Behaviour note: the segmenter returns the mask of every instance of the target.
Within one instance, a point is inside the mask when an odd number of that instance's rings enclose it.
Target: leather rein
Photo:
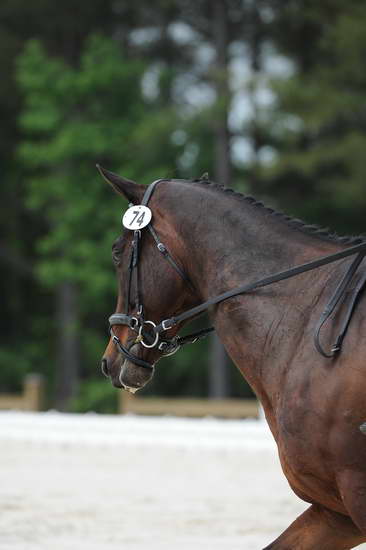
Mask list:
[[[153,365],[131,353],[130,348],[135,344],[140,344],[146,348],[157,348],[163,356],[173,355],[182,345],[193,343],[214,331],[215,327],[209,327],[183,337],[176,336],[171,339],[161,337],[161,335],[183,321],[189,320],[201,314],[213,306],[233,297],[256,290],[351,256],[356,256],[338,285],[332,297],[325,308],[316,326],[314,336],[314,343],[317,350],[323,357],[332,358],[341,351],[342,344],[358,298],[365,285],[366,279],[366,272],[362,275],[354,289],[352,289],[349,304],[343,319],[340,332],[329,353],[325,351],[320,342],[321,329],[345,296],[349,285],[359,266],[366,254],[366,241],[343,250],[271,275],[253,282],[234,288],[212,298],[176,316],[162,320],[159,324],[144,319],[144,310],[140,299],[138,270],[141,235],[141,230],[135,230],[132,242],[132,246],[128,270],[128,280],[126,301],[127,307],[127,313],[115,313],[109,317],[110,333],[112,340],[121,354],[134,364],[153,370]],[[195,291],[188,277],[175,260],[167,248],[160,239],[150,221],[146,227],[152,236],[158,250],[171,266],[185,282],[191,291]],[[126,325],[138,335],[129,348],[124,346],[113,330],[113,325]],[[170,180],[159,179],[149,185],[144,195],[141,205],[147,206],[152,195],[158,184]],[[136,299],[137,311],[134,315],[129,314],[130,298],[132,282],[134,274],[136,279]]]

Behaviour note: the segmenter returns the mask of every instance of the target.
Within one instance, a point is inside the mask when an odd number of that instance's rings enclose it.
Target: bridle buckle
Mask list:
[[[174,326],[174,322],[170,319],[166,319],[161,322],[162,329],[165,331],[170,329]]]
[[[130,329],[135,331],[138,328],[139,324],[139,320],[138,318],[133,316],[133,317],[130,318],[129,323],[129,327]]]

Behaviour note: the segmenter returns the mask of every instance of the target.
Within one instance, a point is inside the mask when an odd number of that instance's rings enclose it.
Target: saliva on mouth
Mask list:
[[[151,379],[154,373],[154,366],[152,363],[152,368],[151,370],[141,366],[136,365],[127,358],[123,358],[120,363],[120,366],[118,378],[118,387],[121,387],[130,393],[135,394],[139,390],[143,388]],[[136,350],[131,349],[132,353]]]

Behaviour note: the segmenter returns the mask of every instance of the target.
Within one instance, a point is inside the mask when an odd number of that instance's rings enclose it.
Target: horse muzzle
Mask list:
[[[154,374],[154,366],[150,369],[137,365],[129,360],[125,359],[122,363],[119,374],[118,379],[119,382],[123,388],[133,393],[134,393],[144,387],[152,378]]]
[[[123,354],[118,354],[117,358],[111,365],[109,357],[103,357],[101,367],[103,373],[106,377],[110,378],[113,385],[118,388],[122,388],[132,393],[134,393],[145,386],[152,378],[154,373],[154,366],[152,363],[149,369],[134,362],[130,358],[126,358]],[[138,359],[139,345],[135,343],[128,351],[132,359],[135,355]]]

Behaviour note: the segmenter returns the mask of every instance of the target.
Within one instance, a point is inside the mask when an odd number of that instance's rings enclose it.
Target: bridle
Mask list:
[[[186,344],[193,343],[202,338],[215,329],[212,327],[201,330],[183,337],[177,336],[170,339],[161,337],[161,332],[165,331],[164,322],[159,331],[155,322],[145,319],[139,284],[139,263],[142,234],[142,230],[135,230],[131,244],[131,252],[128,266],[126,304],[127,313],[115,313],[109,317],[110,332],[111,338],[120,353],[127,359],[135,364],[150,369],[154,369],[152,364],[132,354],[128,348],[124,346],[113,330],[113,325],[126,325],[137,335],[130,347],[138,343],[148,349],[157,348],[161,355],[167,357],[177,352],[179,348]],[[157,249],[186,284],[191,292],[195,293],[192,283],[184,271],[175,260],[165,245],[160,239],[151,222],[145,227],[151,234]],[[153,182],[147,189],[141,202],[141,206],[147,206],[155,189],[159,183],[169,180],[160,179]],[[136,297],[135,303],[136,313],[129,314],[131,292],[133,277],[135,281]],[[147,331],[146,327],[152,329]]]
[[[336,307],[342,303],[351,281],[366,254],[366,241],[343,250],[274,274],[251,283],[243,285],[225,292],[206,301],[176,316],[163,320],[158,324],[144,318],[144,310],[139,289],[139,263],[142,232],[146,229],[150,232],[158,250],[171,266],[184,281],[190,290],[194,292],[193,286],[189,278],[173,257],[159,237],[150,221],[144,230],[134,230],[128,269],[128,279],[126,300],[127,308],[126,313],[115,313],[109,317],[110,332],[111,338],[120,353],[127,359],[137,365],[152,370],[154,365],[131,353],[130,348],[135,344],[139,344],[148,349],[156,348],[164,357],[174,354],[183,345],[195,342],[214,330],[213,326],[182,337],[176,336],[170,339],[161,337],[161,334],[169,330],[180,323],[198,316],[211,307],[233,297],[250,292],[334,262],[358,254],[353,261],[338,285],[332,297],[325,308],[315,328],[314,340],[315,346],[319,353],[327,358],[332,358],[341,351],[342,344],[353,312],[360,294],[365,286],[366,278],[366,273],[362,274],[355,287],[349,291],[350,295],[349,303],[341,326],[341,330],[329,353],[325,352],[320,343],[320,335],[321,329],[334,311]],[[129,349],[125,347],[113,330],[114,325],[126,325],[137,334]],[[147,206],[156,188],[161,182],[172,180],[159,179],[149,185],[143,197],[141,205]],[[129,314],[130,299],[133,277],[135,277],[136,301],[137,309],[135,314]]]

